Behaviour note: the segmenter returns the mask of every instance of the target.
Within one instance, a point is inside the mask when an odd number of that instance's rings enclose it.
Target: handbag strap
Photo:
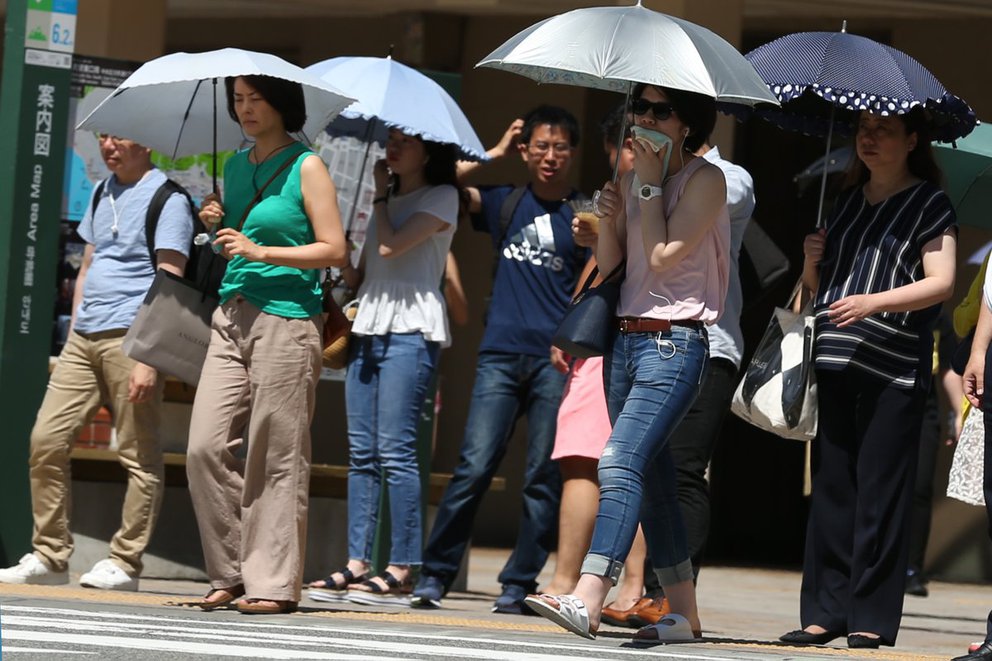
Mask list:
[[[599,273],[599,265],[597,263],[588,276],[582,286],[580,290],[573,299],[573,302],[581,298],[584,293],[590,289],[592,283]],[[626,264],[626,260],[622,260],[619,264],[610,271],[609,274],[604,277],[602,283],[608,282],[616,276],[617,274],[622,272]]]
[[[256,192],[254,196],[245,209],[237,227],[237,231],[242,231],[243,226],[246,221],[247,217],[254,206],[259,202],[262,195],[267,187],[285,170],[295,161],[299,153],[292,155],[283,162],[275,171],[271,176]]]

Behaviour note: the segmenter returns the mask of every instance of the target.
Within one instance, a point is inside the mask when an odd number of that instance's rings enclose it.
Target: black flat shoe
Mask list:
[[[881,639],[858,634],[852,634],[847,636],[848,648],[878,649],[881,643]]]
[[[787,633],[781,636],[779,640],[786,643],[805,645],[823,645],[839,637],[843,634],[828,631],[821,633],[812,633],[799,629]]]
[[[987,641],[975,650],[965,655],[959,656],[950,661],[992,661],[992,642]]]

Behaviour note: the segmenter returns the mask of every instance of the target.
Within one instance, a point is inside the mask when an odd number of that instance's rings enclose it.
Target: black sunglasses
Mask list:
[[[642,98],[638,98],[631,103],[631,110],[634,115],[645,115],[650,109],[656,119],[662,121],[667,120],[672,114],[674,110],[673,106],[669,103],[663,102],[652,102]]]

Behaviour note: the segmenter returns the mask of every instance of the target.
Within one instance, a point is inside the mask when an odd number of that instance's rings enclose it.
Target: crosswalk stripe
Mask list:
[[[180,651],[229,656],[240,655],[255,658],[301,658],[325,658],[330,659],[362,657],[369,660],[417,655],[444,658],[515,661],[523,654],[535,661],[555,661],[588,659],[590,654],[601,655],[608,649],[612,658],[644,657],[733,661],[729,658],[688,654],[684,645],[680,650],[613,648],[592,644],[563,644],[563,640],[535,641],[468,637],[461,633],[422,634],[399,630],[388,633],[392,640],[365,637],[353,628],[287,625],[261,622],[237,622],[227,618],[214,620],[162,617],[95,611],[3,605],[0,609],[3,615],[3,640],[48,640],[74,644],[103,645],[110,639],[116,648],[132,645],[137,649],[176,649],[177,644],[185,646]],[[257,645],[283,645],[278,656],[272,656],[274,649]],[[318,656],[314,646],[323,649],[328,656]],[[388,657],[372,657],[367,653],[387,653]],[[304,649],[286,650],[285,645]]]

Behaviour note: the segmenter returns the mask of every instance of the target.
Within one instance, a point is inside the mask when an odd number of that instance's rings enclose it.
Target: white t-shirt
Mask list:
[[[711,356],[727,359],[739,368],[741,363],[744,347],[744,340],[740,325],[740,318],[743,306],[743,298],[739,270],[739,256],[746,228],[751,219],[755,204],[752,179],[749,173],[743,168],[722,158],[716,146],[703,155],[705,159],[721,168],[725,176],[727,192],[727,202],[731,227],[729,284],[723,314],[717,322],[708,328]]]
[[[387,259],[379,255],[375,218],[369,223],[364,247],[365,277],[358,293],[358,308],[351,332],[360,335],[385,335],[391,333],[422,332],[426,340],[446,346],[450,345],[450,335],[444,299],[440,287],[448,254],[456,227],[459,205],[457,188],[447,185],[422,187],[408,194],[390,196],[387,206],[389,222],[398,231],[408,219],[418,213],[428,213],[449,225],[399,256]]]
[[[986,270],[984,283],[983,286],[983,296],[985,305],[992,309],[992,264]]]

